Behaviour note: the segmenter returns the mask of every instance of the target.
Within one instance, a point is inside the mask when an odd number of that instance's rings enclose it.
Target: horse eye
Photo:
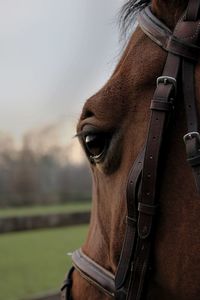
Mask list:
[[[92,133],[94,134],[89,134],[85,135],[84,140],[84,144],[85,142],[86,149],[90,158],[93,162],[100,162],[100,160],[102,160],[105,154],[107,148],[108,142],[108,138],[105,134],[99,133]]]

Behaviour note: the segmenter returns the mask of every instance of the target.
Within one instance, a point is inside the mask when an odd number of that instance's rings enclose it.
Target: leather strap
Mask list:
[[[117,271],[116,273],[115,282],[116,291],[115,296],[116,299],[125,299],[125,295],[127,291],[129,283],[129,277],[132,258],[136,246],[137,236],[137,213],[138,215],[137,208],[138,196],[141,179],[141,174],[143,166],[144,154],[144,148],[139,154],[135,161],[128,178],[127,189],[127,208],[126,229],[125,236],[121,253]]]
[[[176,35],[177,30],[175,28],[174,35],[170,29],[166,27],[163,23],[156,18],[151,11],[150,5],[148,6],[138,14],[138,22],[141,28],[145,34],[157,44],[161,47],[168,52],[172,53],[185,58],[189,59],[193,61],[198,61],[200,57],[200,47],[196,45],[186,41],[185,39],[181,39]],[[184,24],[182,23],[183,27],[181,31],[189,34],[190,30],[194,35],[194,29],[197,29],[198,22],[193,22],[195,23],[188,22]]]
[[[128,296],[128,300],[137,300],[141,299],[144,288],[145,279],[149,266],[149,258],[151,249],[152,239],[153,219],[154,219],[157,202],[158,192],[157,184],[158,182],[158,171],[163,141],[166,131],[170,115],[168,110],[158,109],[154,109],[151,104],[151,112],[149,128],[145,154],[142,180],[141,195],[138,208],[138,225],[137,223],[138,233],[137,246],[134,254],[133,263],[132,274],[129,287]],[[167,106],[171,103],[175,104],[175,83],[178,76],[180,65],[180,57],[169,53],[167,59],[162,76],[162,78],[166,78],[166,81],[159,82],[153,97],[153,101],[160,101],[164,103],[163,106]],[[167,80],[167,78],[174,78],[174,81]]]
[[[164,137],[166,136],[166,128],[167,120],[169,116],[167,115],[169,104],[160,105],[160,100],[167,104],[172,100],[174,106],[175,96],[175,84],[178,80],[178,77],[181,64],[181,56],[184,62],[189,59],[188,65],[194,65],[193,61],[199,60],[199,55],[198,50],[195,54],[193,49],[197,49],[194,40],[199,38],[199,22],[187,23],[187,27],[189,28],[190,34],[185,37],[183,29],[185,24],[182,19],[178,22],[173,34],[169,36],[169,32],[164,28],[164,32],[167,32],[165,39],[161,33],[154,37],[155,32],[159,30],[160,23],[152,24],[150,8],[140,14],[139,21],[140,26],[149,37],[159,42],[162,47],[169,52],[162,77],[166,79],[163,84],[158,84],[157,88],[154,94],[153,101],[151,105],[152,113],[151,113],[147,143],[145,154],[142,181],[141,197],[139,204],[142,203],[143,209],[141,210],[139,205],[138,222],[138,236],[136,249],[134,255],[132,271],[127,300],[139,300],[143,297],[145,280],[147,274],[151,249],[153,233],[154,208],[159,196],[158,189],[158,179],[160,159]],[[186,99],[186,105],[188,105],[189,116],[194,116],[196,111],[194,106],[195,100],[194,93],[192,92],[193,99],[188,102]],[[193,79],[194,77],[194,67],[186,68],[186,70],[192,79],[186,78],[189,82],[189,90],[194,89]],[[200,162],[200,157],[196,156],[192,163]],[[191,13],[192,10],[189,3],[188,11]],[[151,207],[147,211],[143,207]],[[192,121],[196,123],[196,119]],[[146,17],[149,13],[149,18]],[[172,78],[175,80],[168,80]],[[191,36],[191,30],[193,34]]]
[[[171,30],[157,18],[155,16],[152,12],[150,6],[147,6],[146,8],[139,13],[137,19],[140,27],[147,36],[154,42],[159,46],[164,49],[166,49],[168,42],[168,41],[172,34]]]
[[[184,137],[184,141],[186,146],[187,160],[192,169],[195,181],[196,187],[199,194],[200,192],[200,139],[198,119],[197,112],[196,104],[195,83],[194,73],[195,71],[195,65],[191,61],[183,60],[182,67],[182,73],[183,91],[185,107],[186,115],[187,122],[188,132]],[[191,1],[189,6],[187,10],[186,16],[184,22],[188,24],[189,22],[193,24],[199,22],[196,29],[195,34],[187,36],[187,41],[192,41],[193,45],[199,43],[200,35],[200,21],[196,21],[199,15],[200,5],[200,1]]]
[[[190,0],[186,12],[177,24],[173,33],[160,21],[152,14],[150,7],[145,8],[139,15],[138,20],[141,29],[157,44],[169,53],[166,62],[162,76],[157,79],[157,87],[152,100],[150,108],[151,112],[147,140],[145,144],[145,148],[138,156],[132,168],[128,179],[127,190],[127,211],[128,209],[126,232],[116,277],[89,258],[80,250],[75,251],[72,258],[74,266],[80,275],[102,291],[118,300],[141,300],[144,294],[145,288],[145,283],[150,267],[150,256],[154,233],[153,226],[159,200],[159,191],[158,187],[159,175],[163,146],[168,134],[168,126],[173,115],[173,111],[176,105],[176,94],[178,81],[182,80],[184,98],[188,129],[188,133],[183,137],[186,145],[187,159],[193,170],[198,190],[200,191],[200,136],[198,130],[198,119],[195,100],[195,92],[194,73],[195,63],[199,61],[200,53],[199,40],[200,42],[200,21],[198,20],[200,8],[200,1]],[[182,66],[182,78],[179,74]]]
[[[73,267],[72,266],[68,273],[66,278],[61,288],[61,299],[64,300],[72,300],[71,292],[72,284],[73,284],[72,279],[72,275],[74,271],[75,268]]]
[[[200,2],[197,0],[189,0],[190,3],[187,8],[186,13],[186,19],[189,20],[197,20],[199,16],[200,6]]]
[[[79,249],[74,252],[73,251],[72,258],[73,264],[75,268],[80,274],[80,275],[97,288],[106,294],[112,297],[114,297],[115,289],[114,279],[114,275],[110,272],[105,269],[85,255],[81,249]]]

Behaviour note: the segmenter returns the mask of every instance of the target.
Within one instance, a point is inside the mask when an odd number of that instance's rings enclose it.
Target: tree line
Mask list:
[[[20,150],[15,148],[9,138],[5,139],[0,142],[0,207],[13,206],[18,206],[42,204],[48,204],[65,203],[71,201],[84,201],[90,199],[91,187],[91,178],[89,169],[86,162],[78,163],[72,163],[70,159],[73,149],[73,147],[67,147],[52,145],[44,150],[44,147],[40,146],[41,151],[35,151],[25,137],[23,144]]]

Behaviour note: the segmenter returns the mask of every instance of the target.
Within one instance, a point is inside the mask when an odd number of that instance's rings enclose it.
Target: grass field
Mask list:
[[[71,264],[71,258],[65,254],[72,251],[81,245],[86,235],[87,226],[76,226],[59,229],[41,230],[19,233],[0,235],[0,299],[15,300],[27,299],[36,294],[43,292],[60,288],[64,275]]]
[[[0,209],[0,217],[15,216],[29,215],[48,214],[52,213],[71,212],[79,212],[86,211],[90,210],[91,204],[88,202],[76,202],[67,204],[60,205],[56,205],[38,206],[26,207],[14,208],[10,208]]]

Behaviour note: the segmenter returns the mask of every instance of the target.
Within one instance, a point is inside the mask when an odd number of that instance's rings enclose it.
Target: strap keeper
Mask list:
[[[187,161],[190,165],[191,167],[195,167],[200,166],[200,154],[199,156],[191,157],[193,158],[188,158]]]
[[[185,143],[187,156],[187,161],[191,167],[193,171],[193,173],[195,180],[197,191],[200,195],[200,178],[199,174],[200,160],[200,136],[199,132],[193,131],[195,132],[190,132],[186,134],[183,138]]]
[[[150,109],[152,110],[165,111],[169,111],[173,109],[173,103],[171,102],[167,102],[156,100],[152,100],[151,103]]]
[[[188,59],[195,62],[196,60],[196,63],[199,59],[200,52],[200,48],[196,45],[192,43],[187,42],[182,39],[175,36],[171,36],[168,41],[168,43],[166,49],[166,50],[170,52]],[[190,22],[187,22],[187,27]],[[183,21],[185,22],[187,21]]]
[[[135,227],[135,226],[137,222],[137,220],[128,216],[126,216],[126,222],[129,226],[134,227]]]
[[[138,211],[147,215],[151,215],[150,216],[157,214],[156,213],[157,206],[155,205],[148,205],[141,202],[139,202],[138,205]]]

